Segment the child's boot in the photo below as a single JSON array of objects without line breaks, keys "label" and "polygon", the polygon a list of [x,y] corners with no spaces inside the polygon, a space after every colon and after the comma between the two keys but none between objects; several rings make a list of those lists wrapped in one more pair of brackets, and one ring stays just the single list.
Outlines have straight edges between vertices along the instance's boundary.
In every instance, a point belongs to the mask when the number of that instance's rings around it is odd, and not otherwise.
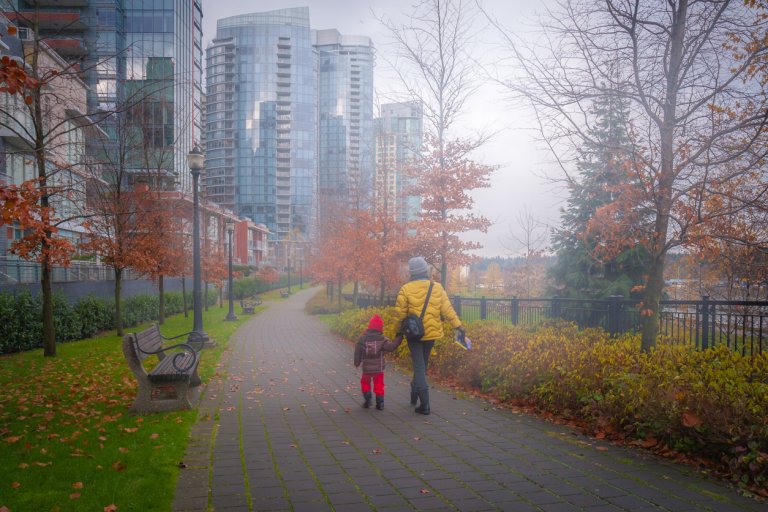
[{"label": "child's boot", "polygon": [[384,396],[380,395],[376,395],[376,409],[379,410],[383,410],[384,408]]},{"label": "child's boot", "polygon": [[368,392],[364,392],[363,395],[365,400],[363,404],[364,409],[365,408],[370,408],[372,401],[371,403],[372,395],[370,391]]}]

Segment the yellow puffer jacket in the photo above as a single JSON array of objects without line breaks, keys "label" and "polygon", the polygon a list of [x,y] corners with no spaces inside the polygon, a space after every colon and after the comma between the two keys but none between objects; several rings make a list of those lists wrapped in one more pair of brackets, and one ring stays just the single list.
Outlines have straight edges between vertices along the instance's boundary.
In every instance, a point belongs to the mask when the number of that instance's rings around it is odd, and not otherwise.
[{"label": "yellow puffer jacket", "polygon": [[[455,328],[461,327],[461,322],[451,304],[448,295],[440,283],[435,282],[430,296],[429,304],[425,312],[423,320],[425,333],[422,340],[437,340],[444,336],[442,320],[446,320]],[[425,301],[430,282],[427,278],[411,281],[403,285],[399,291],[396,302],[396,323],[398,330],[403,319],[409,314],[420,315]]]}]

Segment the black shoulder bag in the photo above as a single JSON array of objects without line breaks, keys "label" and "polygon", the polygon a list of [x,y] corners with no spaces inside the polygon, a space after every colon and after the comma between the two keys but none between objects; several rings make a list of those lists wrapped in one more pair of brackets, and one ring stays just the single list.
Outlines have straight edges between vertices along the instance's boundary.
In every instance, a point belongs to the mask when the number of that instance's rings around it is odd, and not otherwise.
[{"label": "black shoulder bag", "polygon": [[413,342],[421,340],[425,333],[424,329],[423,320],[429,301],[434,283],[431,280],[425,300],[423,308],[420,317],[413,314],[407,315],[403,320],[401,326],[401,331],[407,340]]}]

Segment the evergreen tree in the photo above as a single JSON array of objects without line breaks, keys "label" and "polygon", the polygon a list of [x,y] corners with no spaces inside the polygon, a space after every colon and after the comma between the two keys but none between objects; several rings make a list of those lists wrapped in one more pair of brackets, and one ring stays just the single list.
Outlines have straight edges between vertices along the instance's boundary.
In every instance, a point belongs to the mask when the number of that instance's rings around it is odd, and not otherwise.
[{"label": "evergreen tree", "polygon": [[622,163],[631,157],[632,152],[627,129],[629,116],[626,102],[616,95],[602,95],[594,101],[592,112],[597,121],[580,151],[577,161],[578,178],[571,184],[567,206],[561,210],[561,227],[553,232],[552,241],[558,259],[549,272],[554,284],[549,293],[562,297],[603,299],[611,295],[631,296],[633,286],[642,284],[648,252],[640,245],[628,246],[614,257],[607,259],[598,258],[595,251],[598,241],[588,233],[587,225],[600,207],[610,204],[615,200],[617,187],[626,186],[627,174],[622,168]]}]

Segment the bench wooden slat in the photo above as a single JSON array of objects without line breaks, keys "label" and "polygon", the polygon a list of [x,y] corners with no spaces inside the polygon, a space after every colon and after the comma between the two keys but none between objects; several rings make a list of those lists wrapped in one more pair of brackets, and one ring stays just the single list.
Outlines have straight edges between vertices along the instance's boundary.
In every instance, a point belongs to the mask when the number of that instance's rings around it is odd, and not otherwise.
[{"label": "bench wooden slat", "polygon": [[[188,380],[190,375],[194,368],[191,364],[194,354],[187,353],[181,358],[177,358],[175,367],[173,356],[164,358],[148,375],[149,380],[153,382],[162,382]],[[176,367],[185,368],[190,367],[184,371],[179,371]]]},{"label": "bench wooden slat", "polygon": [[[154,326],[142,331],[135,333],[135,342],[140,350],[138,352],[139,357],[143,360],[154,352],[162,349],[163,345],[161,333],[154,323]],[[165,353],[157,354],[161,359],[165,359]]]}]

